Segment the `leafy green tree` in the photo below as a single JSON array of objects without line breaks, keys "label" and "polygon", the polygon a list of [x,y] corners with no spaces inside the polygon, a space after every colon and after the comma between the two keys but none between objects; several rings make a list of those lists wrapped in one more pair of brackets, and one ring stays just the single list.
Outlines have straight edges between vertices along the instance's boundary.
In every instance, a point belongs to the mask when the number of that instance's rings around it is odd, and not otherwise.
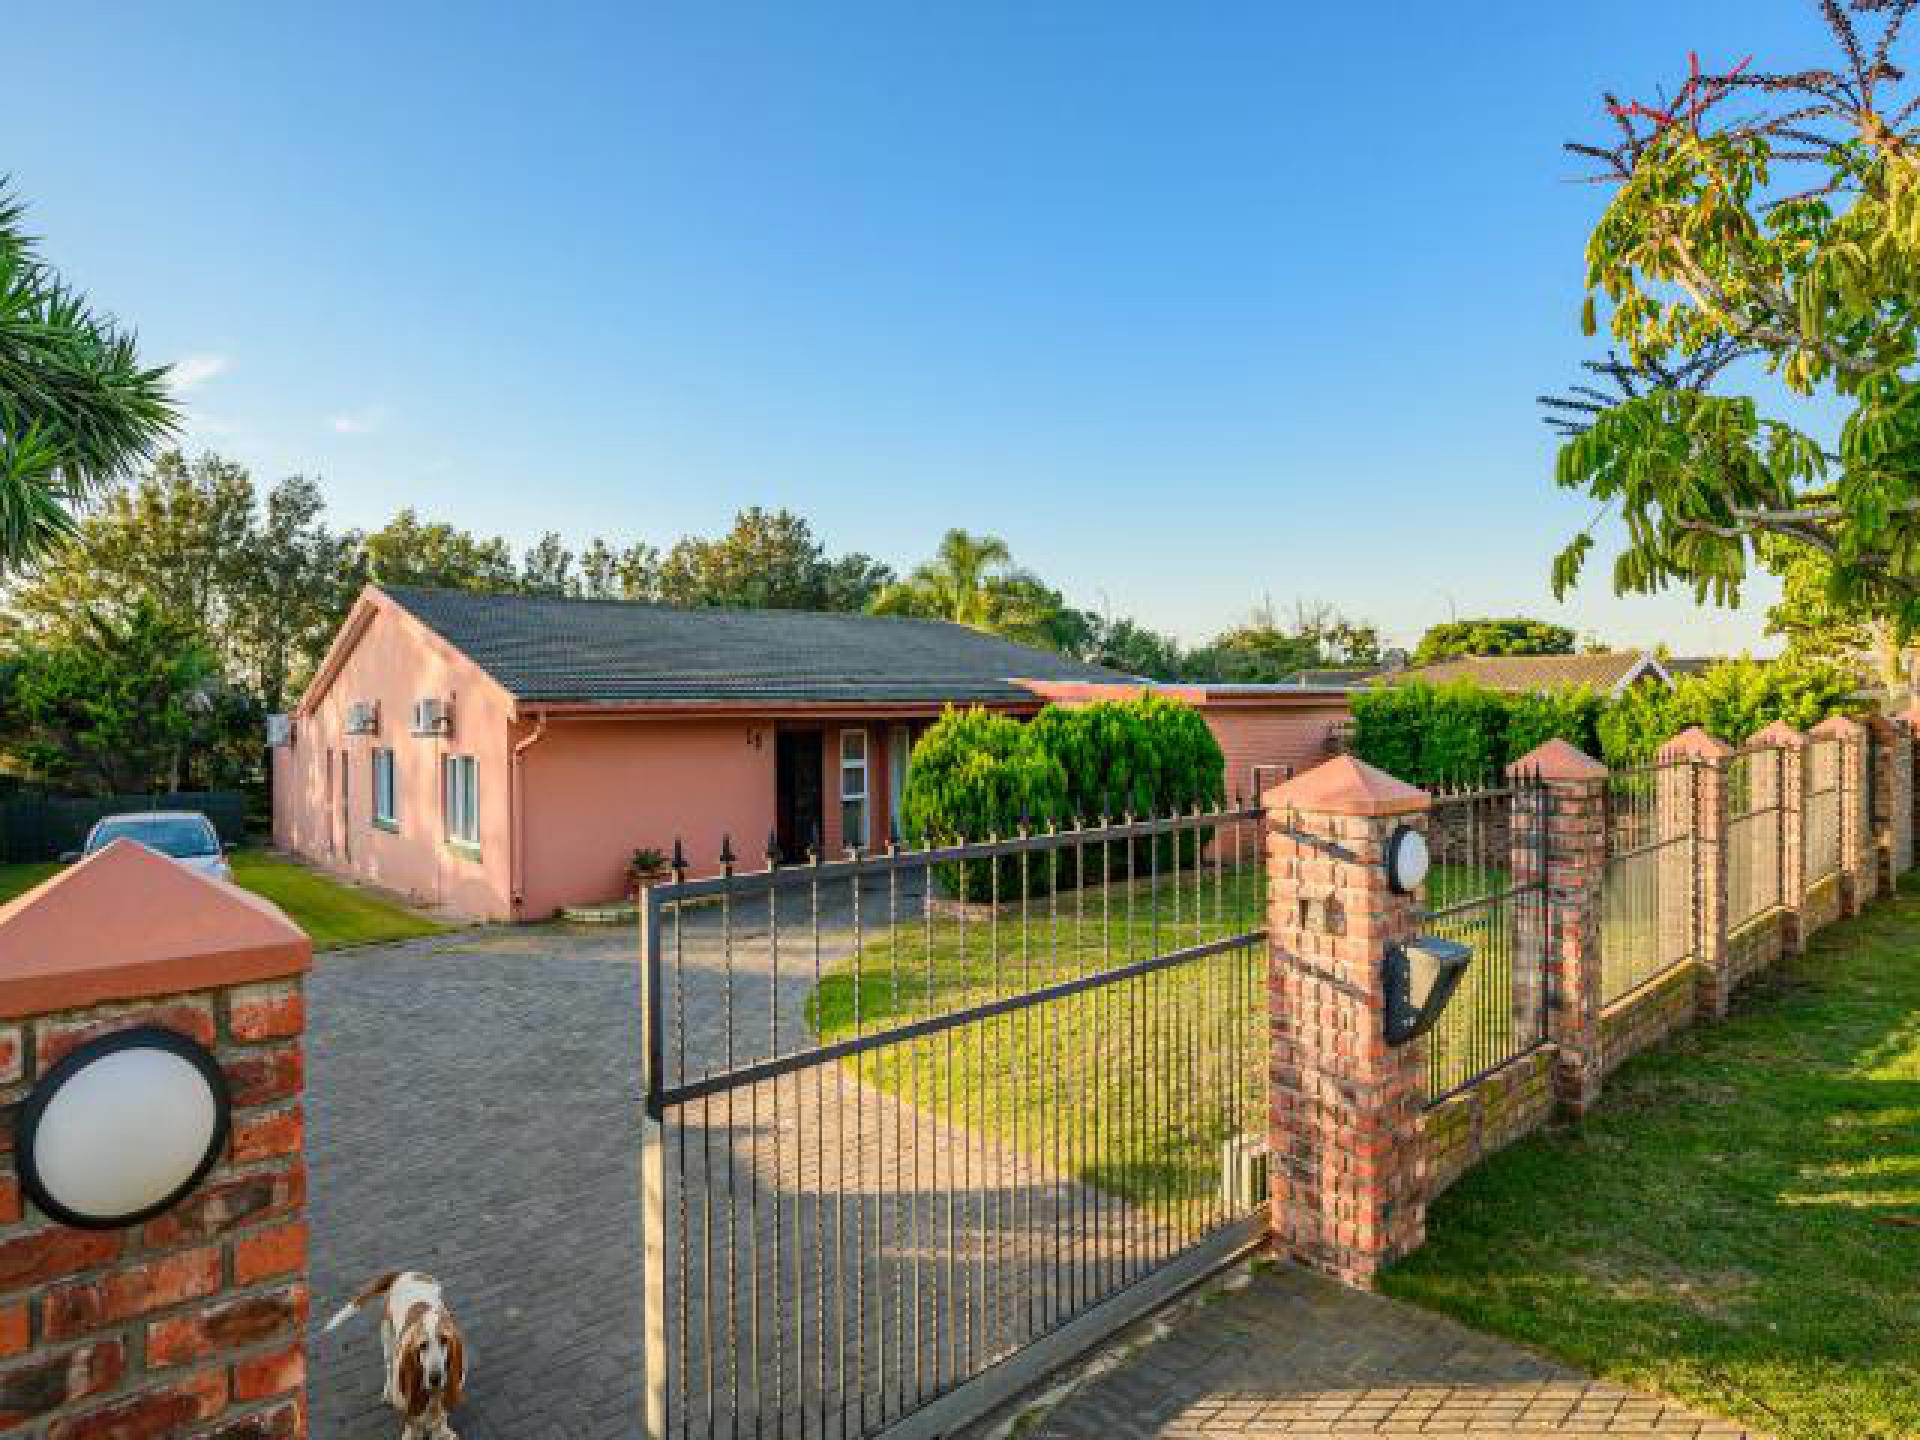
[{"label": "leafy green tree", "polygon": [[877,597],[896,577],[892,567],[861,552],[851,552],[827,563],[822,578],[822,609],[834,611],[858,612],[867,610]]},{"label": "leafy green tree", "polygon": [[0,706],[0,741],[13,764],[38,780],[87,793],[106,794],[181,788],[188,781],[191,752],[217,727],[223,702],[216,658],[201,645],[192,627],[162,613],[152,601],[142,601],[119,616],[87,615],[60,637],[18,650],[8,663]]},{"label": "leafy green tree", "polygon": [[644,601],[658,600],[660,591],[659,580],[660,557],[656,548],[641,541],[617,551],[602,538],[594,537],[580,557],[578,591],[587,598]]},{"label": "leafy green tree", "polygon": [[1913,650],[1903,642],[1896,622],[1886,617],[1863,612],[1833,601],[1832,566],[1824,554],[1792,541],[1769,539],[1760,547],[1767,566],[1782,580],[1782,597],[1767,610],[1767,633],[1786,639],[1788,659],[1823,661],[1874,674],[1889,696],[1899,703],[1909,698]]},{"label": "leafy green tree", "polygon": [[1127,674],[1165,681],[1177,679],[1184,673],[1184,655],[1179,642],[1173,637],[1156,632],[1130,619],[1089,614],[1085,617],[1086,641],[1076,652],[1077,658]]},{"label": "leafy green tree", "polygon": [[518,589],[529,595],[566,596],[578,593],[580,583],[574,572],[574,556],[556,532],[548,531],[524,553]]},{"label": "leafy green tree", "polygon": [[[1587,244],[1585,330],[1594,334],[1604,321],[1631,366],[1648,373],[1730,345],[1757,358],[1769,384],[1761,398],[1664,383],[1602,407],[1560,450],[1557,480],[1620,512],[1628,542],[1612,568],[1615,590],[1642,593],[1684,583],[1700,599],[1733,604],[1767,540],[1786,539],[1826,556],[1828,600],[1851,612],[1888,618],[1905,634],[1920,620],[1920,394],[1913,376],[1920,300],[1920,149],[1895,52],[1911,3],[1843,6],[1823,0],[1819,9],[1838,46],[1833,63],[1777,71],[1693,69],[1665,102],[1608,102],[1612,141],[1568,147],[1598,164],[1612,195]],[[1837,452],[1831,453],[1790,417],[1812,399],[1842,415]],[[1554,562],[1556,592],[1573,586],[1595,542],[1590,526]],[[1854,16],[1879,15],[1870,32]]]},{"label": "leafy green tree", "polygon": [[218,658],[223,677],[258,697],[270,709],[280,709],[317,663],[360,585],[354,538],[331,531],[324,523],[324,503],[316,485],[301,476],[282,481],[261,498],[245,467],[209,454],[193,460],[168,452],[134,484],[110,494],[96,511],[82,519],[74,539],[51,552],[11,589],[7,615],[14,629],[36,637],[70,635],[100,619],[118,623],[143,606],[186,627]]},{"label": "leafy green tree", "polygon": [[1303,669],[1315,668],[1323,664],[1324,654],[1313,638],[1280,629],[1276,626],[1254,623],[1227,630],[1187,656],[1183,666],[1190,678],[1233,683],[1280,683]]},{"label": "leafy green tree", "polygon": [[1553,623],[1520,617],[1472,619],[1444,622],[1429,627],[1420,640],[1412,658],[1414,664],[1424,665],[1464,656],[1523,656],[1573,654],[1577,637],[1571,629]]},{"label": "leafy green tree", "polygon": [[94,499],[133,472],[178,426],[178,413],[167,384],[167,368],[142,366],[133,335],[99,314],[42,259],[23,228],[24,206],[0,184],[0,569],[11,569],[41,557],[73,533],[75,508]]},{"label": "leafy green tree", "polygon": [[499,537],[484,539],[444,522],[424,522],[411,507],[402,510],[381,529],[357,537],[360,563],[366,578],[378,584],[489,591],[513,591],[519,588],[521,575],[507,542]]},{"label": "leafy green tree", "polygon": [[313,481],[296,475],[276,483],[266,494],[243,547],[244,563],[226,571],[225,623],[210,641],[225,656],[226,674],[240,688],[256,696],[267,712],[284,711],[314,672],[363,583],[357,560],[355,538],[326,526],[324,500]]},{"label": "leafy green tree", "polygon": [[886,572],[868,557],[856,554],[831,561],[806,520],[786,509],[769,511],[755,505],[738,513],[728,532],[716,538],[686,537],[677,542],[657,565],[657,590],[659,599],[674,605],[819,610],[863,607]]}]

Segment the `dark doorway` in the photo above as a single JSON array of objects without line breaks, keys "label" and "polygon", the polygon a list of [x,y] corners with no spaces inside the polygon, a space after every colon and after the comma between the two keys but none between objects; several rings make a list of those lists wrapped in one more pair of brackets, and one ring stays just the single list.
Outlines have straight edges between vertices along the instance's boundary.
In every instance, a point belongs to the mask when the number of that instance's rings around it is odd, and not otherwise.
[{"label": "dark doorway", "polygon": [[812,847],[821,844],[824,733],[817,729],[777,731],[776,746],[776,817],[777,839],[783,862],[794,863],[806,860]]}]

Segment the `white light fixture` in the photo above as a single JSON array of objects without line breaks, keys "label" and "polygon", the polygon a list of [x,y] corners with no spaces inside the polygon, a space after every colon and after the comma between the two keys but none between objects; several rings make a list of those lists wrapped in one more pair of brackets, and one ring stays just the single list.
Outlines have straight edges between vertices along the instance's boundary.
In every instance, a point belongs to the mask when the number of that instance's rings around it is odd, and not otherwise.
[{"label": "white light fixture", "polygon": [[213,1055],[192,1039],[161,1027],[143,1027],[100,1037],[76,1048],[43,1076],[20,1109],[16,1153],[22,1187],[37,1206],[57,1221],[76,1228],[105,1229],[136,1225],[169,1209],[198,1185],[223,1153],[230,1125],[230,1099],[224,1075]]},{"label": "white light fixture", "polygon": [[1386,848],[1385,864],[1390,886],[1396,893],[1411,894],[1426,880],[1431,864],[1430,850],[1424,833],[1411,825],[1401,824],[1390,834]]},{"label": "white light fixture", "polygon": [[1432,936],[1425,936],[1388,947],[1385,965],[1385,1001],[1384,1034],[1388,1044],[1396,1046],[1410,1042],[1430,1029],[1451,1000],[1471,961],[1473,950],[1463,943]]}]

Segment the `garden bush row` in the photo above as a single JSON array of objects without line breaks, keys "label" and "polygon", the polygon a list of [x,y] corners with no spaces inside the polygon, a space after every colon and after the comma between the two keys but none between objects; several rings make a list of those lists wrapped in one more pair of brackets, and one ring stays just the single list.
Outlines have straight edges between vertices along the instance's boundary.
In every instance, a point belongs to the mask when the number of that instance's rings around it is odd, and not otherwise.
[{"label": "garden bush row", "polygon": [[[902,802],[901,828],[907,844],[926,846],[1013,836],[1023,831],[1092,823],[1104,817],[1165,815],[1218,808],[1224,801],[1224,754],[1198,711],[1178,701],[1152,695],[1073,708],[1049,705],[1030,724],[979,709],[950,710],[917,742]],[[939,867],[938,878],[948,893],[972,901],[1007,900],[1082,879],[1071,851],[999,861],[998,873],[984,862]],[[1190,863],[1196,848],[1191,834],[1182,837],[1179,855],[1168,836],[1151,851],[1145,843],[1102,847],[1109,874],[1147,874],[1152,864]]]},{"label": "garden bush row", "polygon": [[1614,699],[1582,687],[1542,695],[1501,693],[1470,683],[1398,685],[1360,692],[1353,697],[1353,754],[1408,782],[1432,788],[1482,783],[1548,739],[1561,738],[1617,767],[1647,763],[1668,739],[1695,725],[1735,746],[1778,718],[1804,730],[1835,713],[1856,713],[1870,706],[1860,698],[1858,677],[1846,667],[1819,661],[1760,662],[1744,658],[1720,663],[1698,674],[1680,677],[1672,689],[1645,683]]}]

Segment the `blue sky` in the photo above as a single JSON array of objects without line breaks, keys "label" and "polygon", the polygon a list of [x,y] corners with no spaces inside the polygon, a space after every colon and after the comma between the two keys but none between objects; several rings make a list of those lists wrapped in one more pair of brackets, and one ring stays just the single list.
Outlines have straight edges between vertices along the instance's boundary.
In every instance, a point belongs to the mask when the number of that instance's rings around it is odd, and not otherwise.
[{"label": "blue sky", "polygon": [[1549,603],[1547,561],[1592,506],[1551,486],[1553,446],[1532,397],[1576,377],[1582,241],[1601,199],[1558,145],[1596,130],[1600,88],[1644,92],[1683,68],[1687,51],[1803,63],[1826,53],[1806,0],[1616,0],[1554,4],[574,4],[107,5],[68,0],[13,28],[0,153],[53,260],[100,303],[136,324],[151,355],[181,361],[195,440],[251,463],[262,477],[318,475],[341,523],[376,525],[404,503],[485,532],[652,539],[720,529],[743,504],[787,505],[808,515],[827,544],[911,564],[953,523],[996,533],[1069,596],[1197,639],[1271,598],[1321,597],[1405,640],[1448,613],[1549,613],[1614,640],[1707,651],[1759,644],[1763,586],[1740,613],[1695,610],[1689,597],[1616,601],[1599,566],[1570,606]]}]

